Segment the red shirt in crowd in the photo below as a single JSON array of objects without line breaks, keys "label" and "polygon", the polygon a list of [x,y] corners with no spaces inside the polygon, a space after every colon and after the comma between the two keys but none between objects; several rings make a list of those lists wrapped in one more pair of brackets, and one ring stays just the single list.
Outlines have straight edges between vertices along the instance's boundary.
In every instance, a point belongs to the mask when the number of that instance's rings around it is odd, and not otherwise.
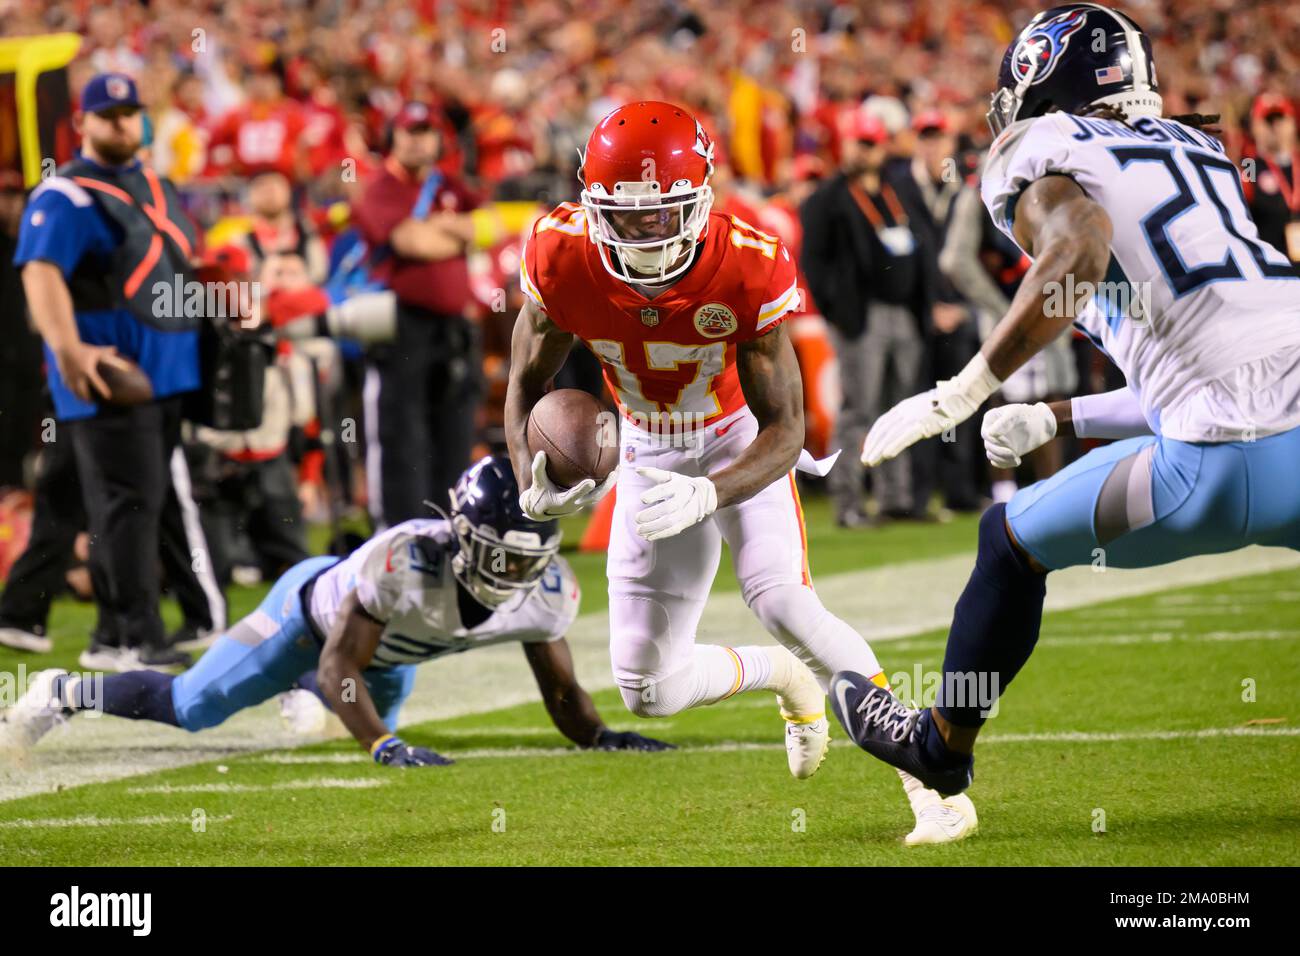
[{"label": "red shirt in crowd", "polygon": [[297,159],[306,122],[301,107],[293,100],[283,98],[274,103],[250,103],[232,110],[218,122],[211,135],[209,146],[210,165],[217,171],[229,170],[239,175],[249,176],[268,171],[279,171],[292,182],[298,179]]},{"label": "red shirt in crowd", "polygon": [[[444,314],[463,314],[472,301],[472,296],[466,257],[462,256],[440,261],[416,260],[389,254],[375,267],[373,275],[393,290],[400,302]],[[410,216],[421,191],[422,181],[410,177],[403,168],[389,159],[366,189],[352,216],[362,237],[373,250],[386,245],[394,228]],[[433,210],[466,212],[479,205],[479,199],[454,176],[445,176],[434,198]]]}]

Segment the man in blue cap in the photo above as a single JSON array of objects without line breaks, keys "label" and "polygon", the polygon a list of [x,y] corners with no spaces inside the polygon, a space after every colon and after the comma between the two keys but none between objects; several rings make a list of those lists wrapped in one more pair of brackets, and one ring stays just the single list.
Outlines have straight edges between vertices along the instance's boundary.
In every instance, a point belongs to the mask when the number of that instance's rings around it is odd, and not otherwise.
[{"label": "man in blue cap", "polygon": [[[186,664],[187,656],[167,647],[158,608],[160,577],[156,559],[163,511],[173,484],[187,493],[188,477],[178,447],[182,394],[200,387],[198,317],[168,306],[155,290],[188,279],[197,241],[196,229],[182,211],[173,186],[135,158],[142,141],[143,117],[135,82],[123,73],[97,74],[86,86],[74,122],[83,142],[81,154],[34,188],[22,220],[16,254],[32,318],[44,341],[48,380],[58,422],[55,440],[71,440],[89,523],[99,625],[91,651],[131,658],[118,667]],[[137,367],[148,380],[148,388],[122,389]],[[98,660],[85,666],[115,666]]]}]

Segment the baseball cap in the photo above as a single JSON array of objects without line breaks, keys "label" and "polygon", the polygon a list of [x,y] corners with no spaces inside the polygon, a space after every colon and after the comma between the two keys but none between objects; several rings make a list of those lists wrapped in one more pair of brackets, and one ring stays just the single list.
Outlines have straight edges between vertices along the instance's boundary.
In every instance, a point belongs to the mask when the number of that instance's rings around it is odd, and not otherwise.
[{"label": "baseball cap", "polygon": [[848,125],[850,137],[860,141],[867,141],[877,145],[885,142],[888,138],[888,132],[883,122],[872,112],[860,108],[855,110]]},{"label": "baseball cap", "polygon": [[823,178],[825,174],[825,162],[819,157],[813,154],[804,153],[796,156],[792,162],[790,174],[792,180],[796,182],[804,182]]},{"label": "baseball cap", "polygon": [[920,112],[912,120],[912,130],[917,133],[923,133],[934,131],[945,133],[950,129],[947,118],[941,111],[932,109]]},{"label": "baseball cap", "polygon": [[434,111],[427,103],[413,101],[405,104],[399,111],[393,121],[393,126],[407,131],[420,128],[436,128]]},{"label": "baseball cap", "polygon": [[1274,93],[1262,93],[1255,99],[1251,112],[1252,118],[1258,120],[1277,114],[1285,115],[1294,119],[1296,114],[1292,103],[1284,96]]},{"label": "baseball cap", "polygon": [[93,77],[83,88],[81,103],[81,111],[98,113],[115,107],[124,106],[141,107],[136,84],[132,78],[122,73],[101,73]]}]

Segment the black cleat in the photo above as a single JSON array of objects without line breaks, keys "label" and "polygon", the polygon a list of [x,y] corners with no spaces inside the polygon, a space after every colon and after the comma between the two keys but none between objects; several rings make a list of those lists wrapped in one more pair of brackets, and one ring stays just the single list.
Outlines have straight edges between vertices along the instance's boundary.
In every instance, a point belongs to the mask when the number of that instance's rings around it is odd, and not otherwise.
[{"label": "black cleat", "polygon": [[834,674],[830,683],[830,697],[833,711],[852,740],[869,754],[916,777],[928,788],[948,797],[963,791],[973,782],[973,757],[949,752],[949,759],[940,767],[926,751],[924,744],[932,719],[928,709],[913,710],[902,704],[888,691],[874,684],[869,678],[851,671],[841,671]]},{"label": "black cleat", "polygon": [[162,671],[166,672],[176,668],[188,668],[192,662],[192,656],[185,652],[169,647],[153,647],[141,646],[128,652],[132,654],[137,668]]}]

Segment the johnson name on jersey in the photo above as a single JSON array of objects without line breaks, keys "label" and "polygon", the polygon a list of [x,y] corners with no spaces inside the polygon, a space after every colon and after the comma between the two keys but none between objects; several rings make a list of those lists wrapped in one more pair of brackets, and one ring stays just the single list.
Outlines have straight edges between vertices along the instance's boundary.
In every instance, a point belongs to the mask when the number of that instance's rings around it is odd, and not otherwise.
[{"label": "johnson name on jersey", "polygon": [[605,378],[622,411],[635,424],[658,431],[657,423],[670,420],[672,429],[704,427],[745,407],[735,364],[736,345],[771,331],[799,306],[796,264],[779,238],[758,230],[736,218],[712,212],[693,267],[670,287],[650,298],[605,271],[595,245],[587,237],[586,214],[580,205],[565,202],[535,224],[521,259],[521,285],[526,295],[560,328],[584,340],[602,362]]},{"label": "johnson name on jersey", "polygon": [[1244,200],[1238,171],[1215,138],[1172,120],[1145,116],[1126,123],[1056,112],[1012,124],[994,141],[982,180],[982,196],[997,226],[1011,236],[1018,197],[1031,182],[1050,174],[1066,175],[1106,211],[1113,225],[1112,257],[1105,283],[1076,323],[1123,370],[1153,429],[1169,438],[1190,441],[1239,440],[1243,434],[1262,436],[1300,426],[1300,281],[1283,255],[1260,240]]},{"label": "johnson name on jersey", "polygon": [[557,555],[549,565],[537,587],[506,602],[475,628],[466,628],[460,618],[457,588],[450,561],[457,548],[455,533],[444,519],[414,519],[397,525],[377,535],[343,561],[323,572],[312,589],[310,614],[321,634],[328,634],[335,625],[345,597],[354,589],[365,612],[386,625],[370,666],[381,668],[422,661],[472,648],[513,641],[526,643],[552,641],[564,636],[577,614],[580,596],[577,579],[569,565]]}]

